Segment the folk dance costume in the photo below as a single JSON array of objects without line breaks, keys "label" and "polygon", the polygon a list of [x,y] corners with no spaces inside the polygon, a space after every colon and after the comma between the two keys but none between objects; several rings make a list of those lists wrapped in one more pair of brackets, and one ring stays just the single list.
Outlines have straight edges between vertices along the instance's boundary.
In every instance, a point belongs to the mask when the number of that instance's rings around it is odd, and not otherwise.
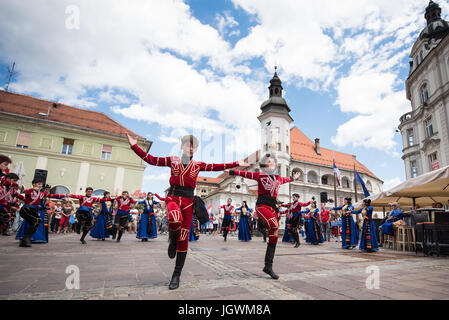
[{"label": "folk dance costume", "polygon": [[319,209],[316,208],[311,211],[312,210],[307,210],[306,213],[309,213],[308,229],[307,233],[306,242],[315,245],[317,245],[324,242],[324,239],[319,225],[318,220]]},{"label": "folk dance costume", "polygon": [[342,249],[350,249],[356,247],[358,243],[358,237],[357,228],[354,220],[351,213],[355,209],[351,204],[345,204],[344,206],[331,208],[334,210],[342,210],[341,225],[341,233]]},{"label": "folk dance costume", "polygon": [[[302,217],[302,215],[301,208],[307,206],[311,204],[311,201],[304,203],[297,201],[292,202],[294,203],[284,204],[280,205],[283,207],[288,207],[291,212],[291,218],[287,220],[289,221],[286,220],[286,232],[285,231],[284,236],[285,238],[285,233],[288,233],[291,236],[295,242],[295,248],[299,247],[300,245],[300,241],[298,231]],[[285,242],[287,241],[282,241]]]},{"label": "folk dance costume", "polygon": [[166,207],[168,214],[168,226],[170,243],[168,249],[168,254],[171,259],[176,258],[176,264],[169,287],[169,289],[175,289],[179,287],[179,280],[186,257],[188,249],[188,235],[192,221],[194,201],[194,190],[196,186],[196,182],[200,171],[221,171],[239,166],[239,162],[235,162],[226,164],[207,164],[203,162],[192,160],[192,158],[183,154],[181,158],[177,156],[165,157],[155,157],[145,152],[135,143],[131,148],[138,156],[151,165],[163,167],[170,167],[171,171],[169,192],[166,198]]},{"label": "folk dance costume", "polygon": [[[108,239],[112,233],[112,226],[111,219],[113,207],[111,201],[102,202],[101,203],[102,208],[96,219],[96,221],[90,233],[90,236],[95,239],[100,239],[104,241],[107,237]],[[108,206],[108,202],[109,202],[109,209]]]},{"label": "folk dance costume", "polygon": [[71,194],[67,197],[78,199],[80,206],[76,213],[76,217],[78,222],[76,226],[76,230],[79,235],[82,229],[82,235],[80,239],[82,244],[86,244],[85,237],[91,228],[92,226],[92,217],[93,205],[96,201],[102,203],[107,201],[111,201],[111,199],[105,198],[101,198],[84,195],[75,195]]},{"label": "folk dance costume", "polygon": [[368,252],[375,252],[379,250],[379,246],[376,233],[375,225],[372,219],[373,207],[369,206],[356,211],[352,211],[351,214],[362,214],[363,222],[361,233],[362,233],[359,248]]},{"label": "folk dance costume", "polygon": [[18,197],[23,198],[17,191],[16,188],[19,186],[15,183],[10,182],[12,181],[6,181],[4,178],[0,184],[0,231],[5,235],[10,235],[6,233],[11,217],[11,212],[18,206],[16,203]]},{"label": "folk dance costume", "polygon": [[144,204],[144,212],[141,214],[140,219],[138,226],[136,238],[140,239],[144,242],[147,242],[149,238],[152,239],[157,237],[157,226],[154,211],[154,206],[155,204],[159,205],[159,202],[155,201],[151,198],[138,202],[138,204]]},{"label": "folk dance costume", "polygon": [[189,242],[193,242],[199,240],[198,222],[192,215],[192,222],[189,233]]},{"label": "folk dance costume", "polygon": [[[114,221],[115,228],[114,229],[113,239],[117,238],[116,242],[120,242],[123,233],[127,225],[130,218],[130,205],[137,202],[131,197],[126,198],[119,196],[114,199],[117,203],[117,209]],[[116,235],[118,230],[118,236]]]},{"label": "folk dance costume", "polygon": [[251,228],[249,224],[249,219],[251,216],[252,209],[244,207],[241,207],[235,210],[238,212],[240,212],[240,216],[238,232],[238,240],[246,242],[251,241],[251,237],[250,230]]},{"label": "folk dance costume", "polygon": [[25,203],[20,210],[20,215],[24,220],[16,236],[16,240],[21,240],[19,246],[24,247],[31,247],[31,241],[35,242],[46,243],[48,242],[48,216],[45,205],[45,197],[61,199],[65,197],[65,195],[61,195],[49,194],[32,188],[24,190],[25,197],[23,199]]},{"label": "folk dance costume", "polygon": [[224,213],[222,225],[222,231],[225,243],[227,240],[227,236],[230,230],[231,226],[232,218],[232,214],[234,211],[234,206],[230,205],[223,205],[218,208],[225,210],[224,211]]},{"label": "folk dance costume", "polygon": [[276,206],[277,201],[276,200],[280,185],[293,181],[292,177],[285,178],[275,175],[270,175],[264,172],[248,172],[236,170],[230,170],[230,175],[235,175],[254,180],[258,182],[258,198],[256,204],[256,210],[259,221],[263,221],[268,229],[268,236],[269,238],[265,258],[265,266],[263,271],[268,274],[274,279],[278,279],[280,277],[272,271],[273,260],[278,239],[278,228],[279,226],[277,217]]}]

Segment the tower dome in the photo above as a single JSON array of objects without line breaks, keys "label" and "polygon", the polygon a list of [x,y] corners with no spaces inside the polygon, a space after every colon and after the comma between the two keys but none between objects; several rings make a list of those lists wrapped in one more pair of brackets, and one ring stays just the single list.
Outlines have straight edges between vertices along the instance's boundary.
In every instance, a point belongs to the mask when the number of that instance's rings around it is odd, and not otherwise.
[{"label": "tower dome", "polygon": [[423,40],[427,39],[430,44],[432,39],[439,40],[446,36],[449,32],[449,23],[441,18],[441,9],[439,5],[431,0],[427,8],[426,7],[425,17],[427,21],[427,25],[421,33],[419,37],[422,41]]}]

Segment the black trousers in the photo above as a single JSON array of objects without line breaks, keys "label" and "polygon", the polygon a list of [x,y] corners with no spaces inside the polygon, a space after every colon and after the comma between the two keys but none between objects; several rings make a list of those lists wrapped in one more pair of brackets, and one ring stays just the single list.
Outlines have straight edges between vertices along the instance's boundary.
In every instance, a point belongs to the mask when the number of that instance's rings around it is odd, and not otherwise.
[{"label": "black trousers", "polygon": [[84,232],[91,229],[92,223],[91,213],[89,211],[79,210],[77,212],[77,217],[78,223],[77,227],[77,231],[79,234],[82,228]]},{"label": "black trousers", "polygon": [[129,217],[128,215],[122,215],[116,214],[114,220],[115,231],[124,231],[128,223]]},{"label": "black trousers", "polygon": [[37,210],[37,209],[24,206],[23,206],[20,211],[20,216],[29,223],[29,227],[25,235],[23,236],[30,236],[34,234],[38,228],[42,220]]}]

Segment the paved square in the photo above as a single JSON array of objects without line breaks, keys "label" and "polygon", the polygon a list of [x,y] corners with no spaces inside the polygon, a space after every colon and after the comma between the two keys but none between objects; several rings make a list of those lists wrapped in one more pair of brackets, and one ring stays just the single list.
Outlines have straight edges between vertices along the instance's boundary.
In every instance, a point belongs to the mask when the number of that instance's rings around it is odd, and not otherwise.
[{"label": "paved square", "polygon": [[[33,248],[20,248],[13,237],[0,237],[0,299],[114,299],[157,300],[186,299],[237,300],[250,299],[254,300],[351,299],[449,299],[449,257],[430,257],[381,249],[378,253],[363,253],[356,249],[350,251],[341,249],[339,242],[328,242],[318,246],[306,245],[303,239],[300,247],[296,249],[289,244],[279,242],[276,252],[273,269],[281,276],[279,280],[273,280],[262,272],[266,244],[258,237],[247,243],[239,242],[236,236],[230,236],[225,243],[220,235],[201,235],[199,242],[189,242],[189,252],[181,278],[180,289],[172,291],[167,290],[175,262],[167,257],[167,235],[159,235],[157,239],[146,242],[137,241],[134,234],[126,233],[119,244],[112,240],[98,241],[87,237],[87,245],[80,245],[78,234],[62,235],[51,235],[49,244],[33,244]],[[66,289],[67,269],[72,264],[80,269],[80,289]],[[366,268],[371,266],[378,267],[380,276],[379,289],[368,289],[366,283],[370,274]]]}]

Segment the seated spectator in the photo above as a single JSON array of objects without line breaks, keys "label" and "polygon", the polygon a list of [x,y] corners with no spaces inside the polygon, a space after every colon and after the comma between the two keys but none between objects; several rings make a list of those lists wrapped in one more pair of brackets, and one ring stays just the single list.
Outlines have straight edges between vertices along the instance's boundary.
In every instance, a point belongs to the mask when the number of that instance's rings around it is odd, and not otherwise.
[{"label": "seated spectator", "polygon": [[398,203],[393,203],[391,204],[392,210],[390,214],[385,223],[381,225],[381,229],[383,234],[392,235],[394,235],[393,224],[395,222],[401,220],[403,220],[404,216],[403,212],[399,207]]}]

